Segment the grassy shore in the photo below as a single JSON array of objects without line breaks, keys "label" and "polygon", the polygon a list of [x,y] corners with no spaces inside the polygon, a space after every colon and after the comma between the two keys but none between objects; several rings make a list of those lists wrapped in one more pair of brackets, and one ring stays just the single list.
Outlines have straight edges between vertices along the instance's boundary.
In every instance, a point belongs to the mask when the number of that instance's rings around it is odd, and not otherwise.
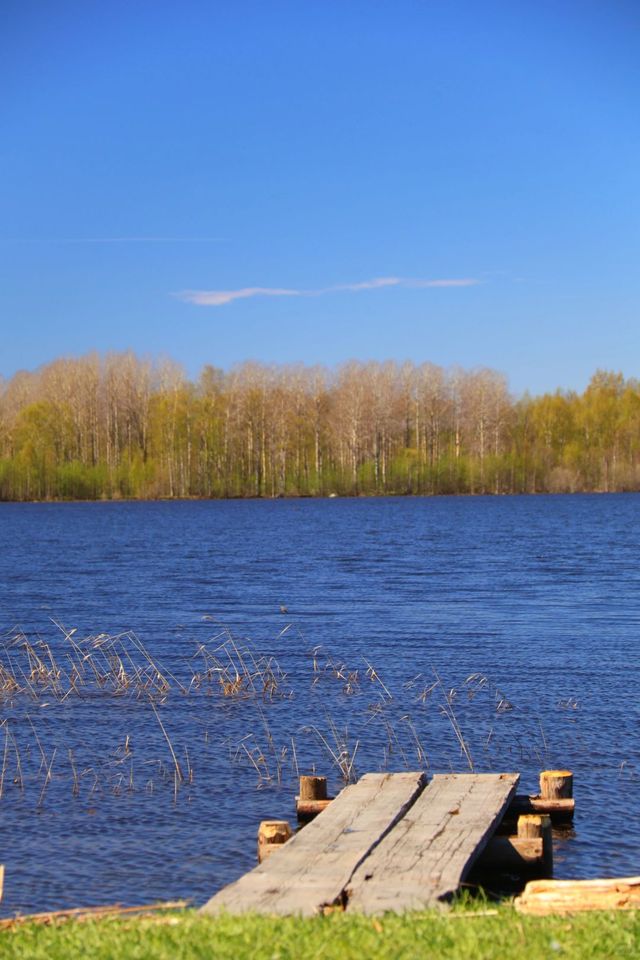
[{"label": "grassy shore", "polygon": [[523,918],[510,907],[474,907],[441,914],[436,911],[378,918],[353,917],[339,914],[307,920],[290,918],[242,917],[205,918],[192,911],[148,919],[107,920],[61,923],[55,926],[27,925],[0,931],[0,957],[51,960],[86,957],[97,958],[153,958],[171,960],[183,958],[228,958],[232,960],[285,960],[302,957],[343,960],[394,959],[414,957],[512,960],[615,958],[637,958],[640,953],[640,913],[634,911],[614,913],[587,913],[569,917]]}]

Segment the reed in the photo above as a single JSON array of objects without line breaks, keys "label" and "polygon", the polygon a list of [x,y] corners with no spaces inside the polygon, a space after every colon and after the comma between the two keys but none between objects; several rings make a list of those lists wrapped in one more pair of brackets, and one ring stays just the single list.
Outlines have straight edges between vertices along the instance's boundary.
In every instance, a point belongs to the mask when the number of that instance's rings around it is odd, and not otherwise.
[{"label": "reed", "polygon": [[345,784],[351,783],[357,780],[355,761],[359,746],[359,739],[352,745],[349,739],[348,729],[339,730],[331,717],[327,716],[326,719],[331,740],[315,724],[305,728],[305,732],[310,732],[316,736],[326,751],[329,757],[339,773],[341,781]]},{"label": "reed", "polygon": [[[447,684],[436,667],[425,677],[418,663],[388,662],[385,677],[369,656],[351,664],[316,645],[291,677],[274,656],[266,655],[225,628],[164,664],[132,631],[81,637],[57,622],[55,636],[49,640],[28,637],[19,627],[0,638],[0,702],[4,710],[0,802],[8,803],[15,787],[28,797],[33,790],[39,808],[52,793],[94,803],[141,792],[178,800],[179,794],[201,789],[207,778],[194,775],[209,763],[208,751],[225,749],[230,763],[253,776],[258,789],[270,788],[298,778],[301,770],[329,768],[341,784],[354,781],[365,756],[368,768],[442,769],[444,748],[451,752],[443,768],[475,767],[477,759],[503,747],[499,741],[511,714],[528,724],[521,737],[509,736],[509,749],[548,750],[540,719],[521,710],[487,676],[472,673],[458,685]],[[73,720],[95,710],[105,711],[115,722],[105,725],[105,743],[82,737]],[[290,623],[278,634],[279,638],[293,629]],[[297,630],[297,645],[305,640]]]},{"label": "reed", "polygon": [[162,732],[166,741],[173,761],[176,778],[178,782],[182,783],[185,779],[171,740],[161,719],[154,703],[152,701],[151,707]]},{"label": "reed", "polygon": [[447,692],[436,669],[433,667],[433,672],[436,679],[437,686],[442,694],[442,701],[440,707],[442,713],[450,723],[457,741],[460,747],[461,753],[464,757],[471,771],[475,769],[469,746],[463,735],[457,716],[453,708],[453,703],[457,693],[453,687]]}]

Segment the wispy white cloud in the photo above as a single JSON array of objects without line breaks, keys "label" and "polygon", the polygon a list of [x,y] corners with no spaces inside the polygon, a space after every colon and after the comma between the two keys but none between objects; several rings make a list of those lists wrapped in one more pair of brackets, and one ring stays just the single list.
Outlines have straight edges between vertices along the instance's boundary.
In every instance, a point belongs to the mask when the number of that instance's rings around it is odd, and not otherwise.
[{"label": "wispy white cloud", "polygon": [[200,290],[184,291],[176,296],[185,301],[200,306],[221,306],[238,299],[243,299],[258,296],[272,296],[276,297],[289,296],[300,296],[304,294],[300,291],[291,289],[277,288],[250,287],[235,290],[223,291],[210,291]]},{"label": "wispy white cloud", "polygon": [[394,277],[383,277],[365,281],[352,283],[333,286],[313,292],[319,294],[343,291],[350,291],[357,292],[365,290],[377,289],[402,285],[407,283],[402,278]]},{"label": "wispy white cloud", "polygon": [[300,289],[257,287],[249,287],[232,290],[188,290],[175,294],[180,300],[199,306],[208,306],[219,307],[240,299],[245,299],[258,296],[279,297],[314,297],[339,292],[357,292],[392,287],[423,288],[469,287],[481,283],[476,278],[415,279],[392,277],[382,277],[364,281],[337,285],[316,289]]},{"label": "wispy white cloud", "polygon": [[409,280],[405,281],[406,285],[410,287],[429,288],[465,287],[478,285],[482,282],[476,278],[454,278],[452,279],[416,280]]}]

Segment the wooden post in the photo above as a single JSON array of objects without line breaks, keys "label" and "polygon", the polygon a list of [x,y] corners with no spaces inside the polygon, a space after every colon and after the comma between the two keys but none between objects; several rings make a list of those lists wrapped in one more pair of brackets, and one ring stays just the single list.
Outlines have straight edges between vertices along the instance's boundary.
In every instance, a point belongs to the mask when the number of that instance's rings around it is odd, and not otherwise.
[{"label": "wooden post", "polygon": [[283,844],[290,839],[293,834],[288,821],[277,820],[275,821],[262,821],[259,827],[257,853],[258,863],[262,862],[275,851],[281,848]]},{"label": "wooden post", "polygon": [[530,877],[551,878],[553,874],[553,855],[551,818],[547,815],[525,815],[519,817],[517,823],[517,835],[495,835],[490,838],[475,867],[475,876],[480,882],[495,874],[510,874],[514,877]]},{"label": "wooden post", "polygon": [[546,878],[553,878],[553,848],[551,818],[547,815],[523,815],[518,818],[517,833],[519,839],[541,838],[544,876]]},{"label": "wooden post", "polygon": [[299,776],[299,795],[296,799],[296,807],[298,822],[303,825],[311,821],[329,805],[332,799],[327,797],[327,784],[326,777],[314,776]]},{"label": "wooden post", "polygon": [[326,777],[316,776],[300,776],[299,781],[299,801],[321,801],[327,799],[327,782]]},{"label": "wooden post", "polygon": [[555,800],[565,800],[572,799],[573,795],[573,775],[570,771],[564,770],[547,770],[540,773],[540,796],[542,799]]}]

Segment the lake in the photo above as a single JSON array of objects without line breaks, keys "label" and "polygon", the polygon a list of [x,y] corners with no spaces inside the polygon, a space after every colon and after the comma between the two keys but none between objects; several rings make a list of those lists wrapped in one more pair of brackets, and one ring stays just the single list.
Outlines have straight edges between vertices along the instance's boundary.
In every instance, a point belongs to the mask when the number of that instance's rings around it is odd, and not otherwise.
[{"label": "lake", "polygon": [[0,678],[2,774],[0,786],[1,860],[6,866],[3,914],[114,902],[135,903],[189,896],[197,904],[254,864],[257,822],[268,817],[293,820],[297,773],[325,773],[337,791],[343,774],[389,769],[520,771],[522,792],[536,792],[539,769],[558,766],[575,771],[576,833],[559,844],[555,874],[562,877],[636,874],[640,855],[639,634],[640,623],[639,494],[569,496],[119,503],[0,504]]}]

